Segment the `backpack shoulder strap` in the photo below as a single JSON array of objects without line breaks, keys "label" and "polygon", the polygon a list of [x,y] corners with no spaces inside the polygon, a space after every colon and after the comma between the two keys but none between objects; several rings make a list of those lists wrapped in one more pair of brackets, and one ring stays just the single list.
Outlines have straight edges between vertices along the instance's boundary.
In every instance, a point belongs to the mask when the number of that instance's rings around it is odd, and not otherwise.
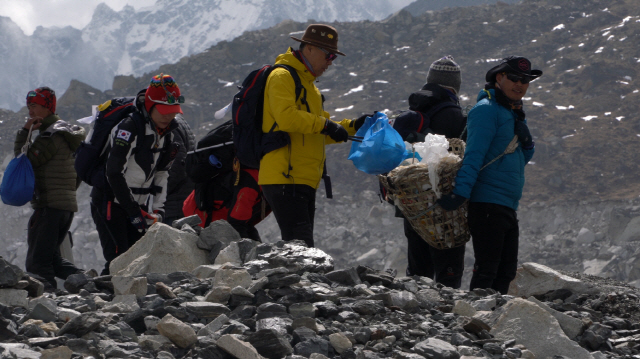
[{"label": "backpack shoulder strap", "polygon": [[424,121],[423,113],[425,115],[429,121],[438,113],[442,110],[455,107],[456,108],[461,109],[461,107],[455,103],[449,101],[445,101],[431,107],[428,111],[424,113],[417,111],[416,112],[421,116],[421,120],[420,127],[417,132],[420,133],[424,133],[429,130],[429,127],[422,128]]},{"label": "backpack shoulder strap", "polygon": [[133,113],[126,116],[123,120],[130,118],[134,122],[136,129],[136,147],[132,150],[132,154],[136,153],[140,150],[141,140],[140,138],[145,136],[146,130],[146,122],[143,115],[137,116]]},{"label": "backpack shoulder strap", "polygon": [[307,109],[307,112],[310,112],[310,108],[306,100],[307,90],[302,84],[298,74],[296,70],[292,66],[286,65],[278,64],[280,65],[274,65],[274,67],[279,67],[284,68],[289,71],[294,81],[295,85],[295,97],[296,102],[302,93],[302,98],[300,98],[301,103],[305,105]]}]

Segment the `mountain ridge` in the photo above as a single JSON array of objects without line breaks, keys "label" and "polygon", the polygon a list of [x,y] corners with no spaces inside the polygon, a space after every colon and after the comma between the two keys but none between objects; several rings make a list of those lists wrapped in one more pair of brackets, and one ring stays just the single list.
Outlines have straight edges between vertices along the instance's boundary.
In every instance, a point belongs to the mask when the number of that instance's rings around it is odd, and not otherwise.
[{"label": "mountain ridge", "polygon": [[[61,92],[66,90],[71,79],[79,80],[101,90],[109,89],[114,75],[137,75],[156,69],[163,64],[174,63],[183,57],[200,52],[220,41],[232,39],[248,31],[272,26],[289,17],[303,22],[313,17],[318,21],[355,21],[365,19],[382,19],[407,4],[411,0],[357,0],[346,2],[331,0],[319,2],[311,0],[298,1],[286,0],[246,0],[240,1],[218,0],[193,0],[188,2],[177,0],[160,0],[155,5],[136,9],[128,5],[119,11],[115,11],[105,4],[98,5],[89,24],[80,30],[69,27],[38,28],[28,37],[8,18],[4,18],[0,27],[5,23],[12,23],[0,36],[5,49],[0,49],[0,66],[10,69],[5,75],[7,85],[0,89],[0,108],[18,110],[22,105],[21,93],[45,84]],[[83,49],[79,53],[73,49]]]}]

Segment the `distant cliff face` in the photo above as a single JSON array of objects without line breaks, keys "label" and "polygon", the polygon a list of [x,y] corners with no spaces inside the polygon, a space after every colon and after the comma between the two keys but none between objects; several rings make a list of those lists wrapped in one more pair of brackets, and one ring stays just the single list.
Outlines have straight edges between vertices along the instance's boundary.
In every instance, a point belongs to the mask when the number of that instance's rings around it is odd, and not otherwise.
[{"label": "distant cliff face", "polygon": [[102,3],[97,7],[90,23],[82,30],[70,28],[38,28],[32,36],[27,36],[8,18],[0,16],[0,66],[3,70],[3,85],[0,89],[0,108],[18,110],[23,104],[23,93],[38,86],[48,85],[61,93],[65,91],[72,80],[79,80],[101,90],[110,89],[114,75],[142,74],[156,69],[165,63],[174,63],[183,57],[198,53],[221,41],[232,39],[247,31],[271,27],[286,19],[301,21],[312,19],[319,21],[345,21],[380,20],[409,4],[412,0],[354,0],[346,2],[338,0],[312,1],[274,0],[247,0],[243,1],[217,0],[195,0],[191,1],[169,0],[159,0],[155,5],[137,10],[128,6],[117,12]]}]

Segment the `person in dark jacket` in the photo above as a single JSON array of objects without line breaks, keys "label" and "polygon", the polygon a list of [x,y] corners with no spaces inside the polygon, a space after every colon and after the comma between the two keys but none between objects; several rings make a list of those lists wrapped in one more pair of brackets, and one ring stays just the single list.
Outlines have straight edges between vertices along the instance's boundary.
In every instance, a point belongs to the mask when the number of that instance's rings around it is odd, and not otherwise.
[{"label": "person in dark jacket", "polygon": [[[106,275],[110,273],[109,268],[111,261],[126,251],[138,240],[142,237],[149,226],[156,222],[161,222],[164,215],[164,205],[167,193],[168,170],[179,149],[179,145],[173,141],[173,131],[178,125],[174,119],[182,110],[180,104],[184,102],[184,97],[180,95],[180,90],[172,76],[161,74],[153,77],[147,89],[139,92],[135,100],[136,110],[114,127],[106,150],[108,154],[105,171],[109,188],[103,189],[94,186],[91,195],[92,216],[98,232],[106,262],[101,274]],[[153,203],[148,203],[151,195],[153,195]]]},{"label": "person in dark jacket", "polygon": [[30,118],[18,132],[14,144],[14,153],[18,156],[26,142],[30,130],[39,130],[39,134],[28,149],[27,156],[32,165],[35,176],[35,190],[31,204],[35,210],[28,223],[28,248],[25,267],[27,271],[45,279],[45,288],[57,289],[56,277],[65,279],[70,275],[83,271],[61,256],[60,247],[71,225],[74,215],[78,211],[76,191],[79,184],[74,166],[74,152],[85,137],[85,130],[80,126],[68,124],[56,115],[56,96],[54,91],[47,87],[41,87],[27,93],[26,101]]},{"label": "person in dark jacket", "polygon": [[165,215],[163,223],[171,225],[174,220],[184,217],[182,209],[184,201],[194,189],[194,184],[187,175],[186,170],[186,160],[187,152],[192,151],[195,147],[195,137],[188,124],[182,114],[178,114],[174,120],[178,125],[174,131],[174,140],[181,145],[170,169],[167,187],[167,197],[164,205]]},{"label": "person in dark jacket", "polygon": [[[466,124],[466,119],[462,113],[457,96],[459,92],[461,83],[461,71],[459,66],[454,60],[452,56],[447,56],[433,62],[430,66],[426,83],[421,90],[411,94],[409,98],[410,110],[403,112],[396,118],[389,121],[401,135],[405,141],[412,142],[424,141],[426,135],[430,133],[444,136],[448,138],[460,138],[463,134]],[[409,222],[396,207],[396,216],[404,218],[404,231],[408,244],[407,254],[408,264],[406,271],[407,276],[419,275],[431,278],[444,285],[454,288],[460,288],[464,267],[465,246],[461,246],[449,249],[440,250],[429,245],[413,228]]]},{"label": "person in dark jacket", "polygon": [[[455,210],[469,199],[468,222],[474,249],[475,262],[470,288],[491,288],[503,294],[507,293],[511,282],[516,276],[519,236],[519,228],[516,212],[522,193],[525,180],[524,168],[534,154],[534,142],[530,133],[523,109],[522,99],[526,94],[530,81],[543,75],[541,70],[532,70],[530,61],[523,57],[510,56],[488,71],[485,77],[487,83],[478,96],[478,102],[468,115],[468,139],[462,166],[455,179],[455,187],[452,193],[441,197],[437,202],[446,210]],[[507,149],[513,140],[517,140],[518,146],[512,154]]]}]

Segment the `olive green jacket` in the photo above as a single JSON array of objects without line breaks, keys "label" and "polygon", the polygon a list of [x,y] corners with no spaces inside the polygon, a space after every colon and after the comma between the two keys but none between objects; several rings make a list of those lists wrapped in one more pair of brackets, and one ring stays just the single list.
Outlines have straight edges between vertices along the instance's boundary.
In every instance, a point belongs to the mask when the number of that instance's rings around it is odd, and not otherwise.
[{"label": "olive green jacket", "polygon": [[[38,135],[28,149],[27,156],[32,164],[35,176],[35,189],[33,198],[31,202],[33,208],[47,207],[75,212],[78,210],[76,195],[76,191],[79,184],[74,166],[74,153],[86,136],[85,129],[77,125],[72,125],[63,121],[56,115],[51,115],[43,119]],[[29,132],[25,129],[19,130],[14,143],[14,155],[19,155],[23,146],[26,142]]]}]

